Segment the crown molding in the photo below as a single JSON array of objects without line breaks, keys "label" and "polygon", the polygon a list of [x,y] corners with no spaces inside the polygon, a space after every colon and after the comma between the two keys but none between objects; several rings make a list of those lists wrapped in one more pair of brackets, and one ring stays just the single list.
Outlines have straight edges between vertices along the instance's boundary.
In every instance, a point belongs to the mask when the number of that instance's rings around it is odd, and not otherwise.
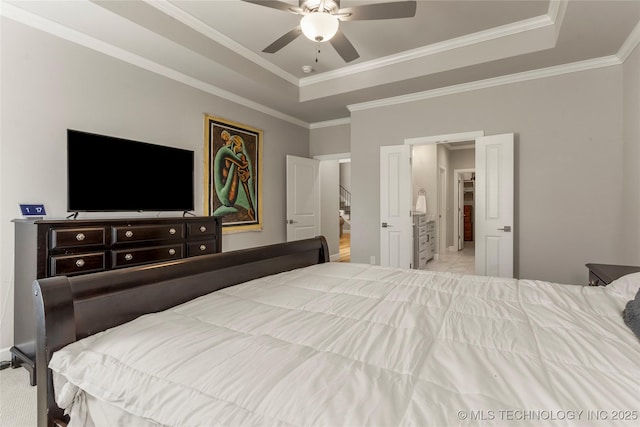
[{"label": "crown molding", "polygon": [[311,123],[309,126],[310,129],[314,129],[344,125],[349,125],[351,122],[350,116],[349,117],[343,118],[332,120],[320,122]]},{"label": "crown molding", "polygon": [[310,125],[309,123],[230,92],[214,85],[202,81],[145,58],[82,33],[60,24],[33,14],[9,3],[3,2],[0,11],[0,15],[15,21],[101,53],[138,67],[227,100],[277,118],[308,129]]},{"label": "crown molding", "polygon": [[224,46],[270,72],[299,87],[299,79],[295,76],[278,67],[242,45],[220,32],[214,29],[202,21],[166,0],[142,0],[147,4],[157,9],[210,39]]},{"label": "crown molding", "polygon": [[317,75],[300,79],[300,87],[307,86],[340,78],[366,71],[370,71],[382,67],[398,64],[420,58],[484,42],[554,25],[554,23],[547,14],[541,16],[528,19],[482,31],[414,49],[409,50],[381,58],[360,63]]},{"label": "crown molding", "polygon": [[348,105],[347,107],[350,112],[358,111],[406,103],[438,97],[494,87],[509,84],[522,82],[576,72],[622,64],[622,61],[615,55],[604,57],[529,71],[493,78],[466,83],[420,92],[361,103]]},{"label": "crown molding", "polygon": [[639,21],[618,51],[616,55],[620,60],[621,62],[625,62],[626,60],[633,51],[640,43],[640,23]]}]

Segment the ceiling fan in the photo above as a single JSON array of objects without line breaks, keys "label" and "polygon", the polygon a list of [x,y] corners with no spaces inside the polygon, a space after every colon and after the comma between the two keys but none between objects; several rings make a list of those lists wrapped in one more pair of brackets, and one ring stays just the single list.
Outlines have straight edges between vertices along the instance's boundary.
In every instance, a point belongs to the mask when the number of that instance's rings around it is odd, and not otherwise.
[{"label": "ceiling fan", "polygon": [[339,28],[339,21],[368,20],[406,18],[415,16],[416,8],[416,1],[402,1],[355,6],[340,9],[340,0],[299,0],[299,6],[297,7],[283,1],[275,0],[266,1],[262,0],[242,0],[247,2],[284,11],[303,16],[299,25],[282,36],[265,48],[262,52],[275,53],[303,34],[312,41],[321,42],[329,41],[345,62],[350,62],[358,58],[359,54],[348,39]]}]

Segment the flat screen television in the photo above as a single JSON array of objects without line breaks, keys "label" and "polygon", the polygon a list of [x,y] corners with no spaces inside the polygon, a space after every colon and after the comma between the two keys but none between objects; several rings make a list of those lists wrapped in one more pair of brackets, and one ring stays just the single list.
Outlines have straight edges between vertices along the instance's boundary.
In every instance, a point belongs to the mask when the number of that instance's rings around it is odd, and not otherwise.
[{"label": "flat screen television", "polygon": [[140,211],[194,211],[194,151],[170,147],[67,129],[67,196],[69,212]]}]

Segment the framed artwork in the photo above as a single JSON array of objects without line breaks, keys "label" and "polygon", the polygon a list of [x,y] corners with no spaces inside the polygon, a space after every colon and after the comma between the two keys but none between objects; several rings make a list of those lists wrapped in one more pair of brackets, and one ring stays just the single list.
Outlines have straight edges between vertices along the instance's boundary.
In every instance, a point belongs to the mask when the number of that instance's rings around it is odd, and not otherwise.
[{"label": "framed artwork", "polygon": [[205,138],[204,143],[205,175],[205,215],[221,216],[223,233],[262,230],[263,225],[262,214],[262,146],[263,134],[262,130],[238,123],[205,114]]}]

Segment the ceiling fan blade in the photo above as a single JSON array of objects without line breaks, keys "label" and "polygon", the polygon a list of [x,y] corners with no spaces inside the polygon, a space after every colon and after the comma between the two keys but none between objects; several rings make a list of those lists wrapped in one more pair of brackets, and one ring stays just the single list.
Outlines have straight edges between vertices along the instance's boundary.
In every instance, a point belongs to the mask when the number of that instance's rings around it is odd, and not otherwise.
[{"label": "ceiling fan blade", "polygon": [[334,48],[337,52],[343,59],[347,63],[352,61],[360,57],[360,56],[354,47],[341,30],[337,30],[339,31],[329,41]]},{"label": "ceiling fan blade", "polygon": [[349,7],[339,10],[335,15],[342,21],[365,20],[392,19],[401,18],[415,17],[417,1],[397,1],[399,2],[380,3]]},{"label": "ceiling fan blade", "polygon": [[294,40],[302,34],[302,30],[300,26],[298,26],[285,34],[261,51],[263,52],[270,53],[274,53],[278,51]]},{"label": "ceiling fan blade", "polygon": [[242,1],[249,3],[276,9],[296,14],[300,14],[303,12],[301,8],[297,7],[285,2],[276,0],[242,0]]}]

